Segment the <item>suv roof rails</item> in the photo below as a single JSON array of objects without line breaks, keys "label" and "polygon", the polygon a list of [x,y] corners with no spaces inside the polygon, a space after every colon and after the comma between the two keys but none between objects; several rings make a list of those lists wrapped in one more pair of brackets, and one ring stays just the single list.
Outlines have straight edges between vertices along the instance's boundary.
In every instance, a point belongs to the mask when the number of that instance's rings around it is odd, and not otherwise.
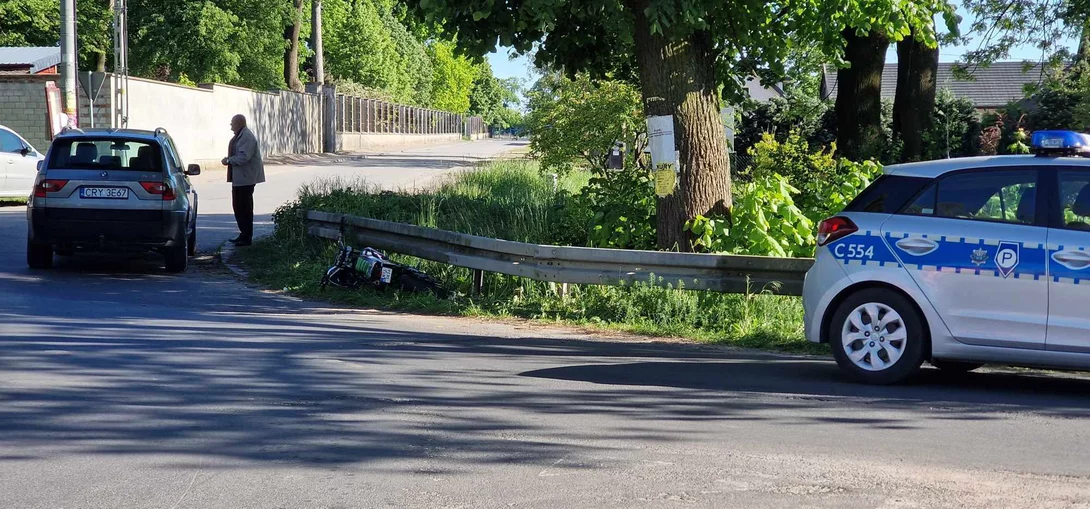
[{"label": "suv roof rails", "polygon": [[62,128],[60,133],[63,134],[72,131],[77,132],[81,134],[85,134],[83,130],[75,126],[67,125],[63,127]]},{"label": "suv roof rails", "polygon": [[163,135],[167,135],[169,134],[166,129],[161,127],[157,127],[153,133],[157,136]]}]

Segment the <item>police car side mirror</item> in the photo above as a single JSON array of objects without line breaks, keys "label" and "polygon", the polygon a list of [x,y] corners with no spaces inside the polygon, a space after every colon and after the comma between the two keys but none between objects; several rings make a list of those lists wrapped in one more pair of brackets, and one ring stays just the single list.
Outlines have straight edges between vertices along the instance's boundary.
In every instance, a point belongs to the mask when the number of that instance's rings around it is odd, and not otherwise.
[{"label": "police car side mirror", "polygon": [[20,151],[20,153],[23,157],[27,157],[30,154],[31,150],[28,146],[23,146]]},{"label": "police car side mirror", "polygon": [[44,165],[44,161],[43,160],[39,160],[36,164],[36,168],[39,173],[42,169]]}]

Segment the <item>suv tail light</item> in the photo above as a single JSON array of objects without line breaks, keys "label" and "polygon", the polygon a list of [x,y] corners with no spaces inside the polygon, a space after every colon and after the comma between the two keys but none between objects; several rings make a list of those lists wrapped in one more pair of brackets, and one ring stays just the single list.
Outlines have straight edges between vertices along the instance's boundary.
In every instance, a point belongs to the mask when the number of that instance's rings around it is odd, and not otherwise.
[{"label": "suv tail light", "polygon": [[176,194],[169,184],[164,182],[140,182],[140,185],[149,193],[155,195],[161,195],[163,201],[170,201],[176,199]]},{"label": "suv tail light", "polygon": [[820,224],[818,229],[817,242],[818,246],[823,246],[829,243],[858,231],[857,225],[848,218],[840,216],[836,216],[823,220]]},{"label": "suv tail light", "polygon": [[68,180],[52,179],[44,179],[37,184],[34,189],[34,196],[40,198],[45,198],[48,193],[52,193],[60,191],[68,182]]}]

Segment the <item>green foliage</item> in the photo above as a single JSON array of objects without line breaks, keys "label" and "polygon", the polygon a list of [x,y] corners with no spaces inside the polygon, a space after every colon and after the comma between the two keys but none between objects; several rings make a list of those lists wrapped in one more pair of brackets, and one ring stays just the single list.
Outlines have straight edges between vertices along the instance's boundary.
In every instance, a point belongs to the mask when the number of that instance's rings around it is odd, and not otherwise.
[{"label": "green foliage", "polygon": [[754,287],[748,295],[736,295],[684,290],[683,286],[654,276],[622,286],[569,285],[563,298],[556,284],[486,273],[483,296],[470,297],[471,271],[394,254],[396,261],[412,264],[435,276],[458,295],[443,301],[430,296],[389,292],[318,290],[318,280],[336,255],[331,243],[308,237],[303,211],[315,208],[438,227],[456,231],[553,244],[566,244],[574,234],[585,236],[588,211],[576,193],[587,184],[586,173],[574,172],[560,180],[555,192],[551,180],[542,178],[534,162],[513,161],[489,164],[477,171],[458,175],[424,196],[385,192],[360,184],[327,182],[303,188],[298,200],[274,214],[275,234],[239,254],[255,280],[270,287],[306,297],[377,308],[492,317],[518,317],[580,324],[661,336],[684,336],[705,341],[797,351],[821,351],[802,340],[801,299],[764,294],[762,288]]},{"label": "green foliage", "polygon": [[923,160],[930,160],[946,158],[948,147],[950,157],[963,157],[979,155],[980,149],[981,120],[971,100],[956,98],[949,89],[944,88],[937,91],[935,109],[932,115],[930,128],[923,133]]},{"label": "green foliage", "polygon": [[512,107],[518,105],[520,85],[517,79],[511,78],[502,80],[495,77],[488,61],[484,60],[477,66],[471,92],[469,96],[470,105],[469,112],[474,115],[481,116],[486,124],[503,129],[522,123],[521,114]]},{"label": "green foliage", "polygon": [[685,224],[685,229],[693,235],[693,247],[699,251],[776,256],[811,256],[815,250],[814,223],[840,211],[881,173],[881,167],[873,161],[859,163],[834,157],[835,143],[828,149],[811,150],[808,144],[798,134],[790,133],[782,144],[769,133],[750,149],[754,161],[745,177],[744,182],[736,186],[731,218],[697,216]]},{"label": "green foliage", "polygon": [[1064,46],[1065,39],[1084,31],[1090,12],[1090,3],[1082,1],[1030,0],[962,0],[962,5],[974,18],[971,28],[972,33],[981,34],[975,49],[968,51],[963,59],[967,69],[1010,58],[1013,49],[1023,46],[1030,46],[1040,50],[1041,60],[1056,64],[1068,59],[1069,55]]},{"label": "green foliage", "polygon": [[743,154],[748,153],[751,147],[760,142],[764,134],[771,133],[777,141],[784,142],[788,136],[794,134],[806,140],[810,145],[815,147],[828,146],[835,140],[835,114],[832,103],[828,101],[821,101],[816,87],[801,85],[787,87],[785,98],[776,97],[768,101],[748,101],[743,105],[735,140],[735,151]]},{"label": "green foliage", "polygon": [[593,81],[586,75],[579,75],[572,79],[555,75],[547,75],[529,92],[530,110],[527,121],[531,134],[531,152],[540,159],[543,171],[564,173],[570,170],[577,159],[581,159],[592,168],[604,168],[609,149],[618,141],[624,142],[631,152],[642,153],[641,137],[646,130],[639,93],[631,84],[617,81]]},{"label": "green foliage", "polygon": [[290,13],[288,2],[272,4],[259,0],[221,0],[216,2],[199,0],[131,0],[129,4],[129,23],[131,28],[130,55],[133,74],[162,80],[175,81],[183,74],[195,82],[217,82],[261,88],[283,87],[283,54],[286,43],[283,38],[283,26]]},{"label": "green foliage", "polygon": [[[54,47],[59,45],[60,31],[59,0],[0,0],[0,46],[33,46]],[[80,69],[87,70],[95,68],[99,53],[107,55],[112,54],[111,14],[108,8],[107,0],[84,0],[79,3],[76,20],[77,30],[77,50]]]},{"label": "green foliage", "polygon": [[652,180],[648,171],[630,168],[623,170],[596,170],[581,195],[586,200],[593,215],[589,223],[589,245],[596,247],[607,247],[627,249],[655,249],[656,201]]},{"label": "green foliage", "polygon": [[813,254],[814,236],[814,224],[796,204],[794,198],[800,191],[789,183],[787,178],[780,175],[768,175],[740,185],[731,212],[731,224],[719,217],[708,218],[700,216],[686,222],[685,229],[694,235],[694,249],[705,251],[774,256],[804,256]]},{"label": "green foliage", "polygon": [[439,109],[456,113],[467,113],[470,108],[470,93],[476,73],[474,66],[465,56],[455,55],[455,47],[452,42],[442,41],[434,41],[428,47],[428,54],[431,59],[434,70],[433,81],[433,106]]},{"label": "green foliage", "polygon": [[323,15],[324,45],[326,72],[333,76],[351,81],[365,87],[377,89],[396,88],[399,68],[398,48],[385,22],[386,14],[372,0],[324,0],[323,5]]},{"label": "green foliage", "polygon": [[1029,141],[1029,135],[1023,128],[1019,128],[1014,134],[1013,140],[1011,144],[1007,146],[1007,152],[1011,154],[1029,154],[1031,150],[1028,143]]}]

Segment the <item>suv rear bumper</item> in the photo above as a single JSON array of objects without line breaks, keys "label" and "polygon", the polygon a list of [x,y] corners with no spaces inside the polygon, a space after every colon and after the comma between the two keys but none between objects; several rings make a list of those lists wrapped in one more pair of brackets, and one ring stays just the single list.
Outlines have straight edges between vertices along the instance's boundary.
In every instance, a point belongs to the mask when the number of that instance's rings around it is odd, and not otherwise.
[{"label": "suv rear bumper", "polygon": [[135,211],[85,211],[82,218],[78,209],[69,209],[64,213],[57,214],[60,209],[30,209],[28,213],[29,238],[32,242],[67,247],[78,247],[95,249],[154,248],[173,247],[183,243],[186,233],[186,213],[182,211],[150,211],[134,214]]}]

